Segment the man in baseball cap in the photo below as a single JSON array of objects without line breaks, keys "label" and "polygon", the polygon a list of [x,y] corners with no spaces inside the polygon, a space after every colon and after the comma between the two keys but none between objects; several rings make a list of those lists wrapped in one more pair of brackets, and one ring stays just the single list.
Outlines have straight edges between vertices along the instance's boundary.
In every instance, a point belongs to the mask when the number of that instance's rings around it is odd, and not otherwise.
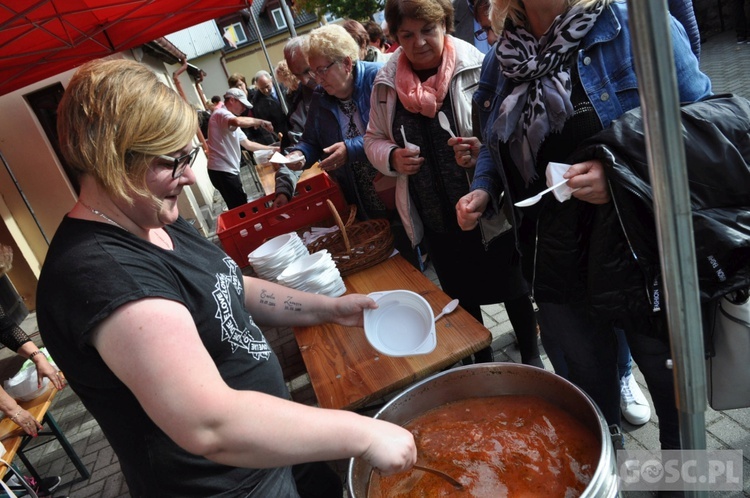
[{"label": "man in baseball cap", "polygon": [[243,104],[246,108],[250,109],[253,107],[247,98],[247,96],[243,90],[239,88],[231,88],[226,91],[224,96],[225,102],[229,97],[236,100]]},{"label": "man in baseball cap", "polygon": [[258,150],[268,150],[279,151],[278,147],[269,146],[248,140],[241,128],[251,127],[256,128],[261,127],[273,132],[273,128],[270,122],[252,117],[241,116],[246,109],[253,108],[244,91],[239,88],[229,88],[224,95],[224,106],[215,110],[211,115],[208,128],[208,143],[209,151],[207,168],[209,177],[213,185],[221,194],[229,210],[242,205],[248,201],[240,178],[241,148],[254,152]]}]

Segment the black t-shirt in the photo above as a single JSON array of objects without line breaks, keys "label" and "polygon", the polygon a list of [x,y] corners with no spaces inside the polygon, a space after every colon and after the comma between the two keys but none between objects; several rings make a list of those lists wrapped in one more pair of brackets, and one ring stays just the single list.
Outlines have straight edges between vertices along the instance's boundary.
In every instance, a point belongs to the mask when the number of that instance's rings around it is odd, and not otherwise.
[{"label": "black t-shirt", "polygon": [[[241,272],[232,259],[201,235],[182,218],[166,228],[174,244],[174,251],[164,250],[113,225],[65,217],[51,244],[39,280],[37,300],[37,320],[45,345],[86,407],[97,420],[118,456],[132,496],[260,496],[297,497],[289,467],[273,469],[246,469],[221,465],[183,450],[149,419],[134,396],[106,365],[91,344],[92,331],[117,308],[129,302],[153,297],[182,302],[192,315],[201,339],[225,382],[234,389],[258,391],[284,398],[289,398],[277,358],[244,306],[244,290]],[[253,418],[253,411],[250,405],[245,412],[235,414],[238,420]],[[175,372],[175,382],[191,381]],[[185,406],[185,410],[201,408]]]}]

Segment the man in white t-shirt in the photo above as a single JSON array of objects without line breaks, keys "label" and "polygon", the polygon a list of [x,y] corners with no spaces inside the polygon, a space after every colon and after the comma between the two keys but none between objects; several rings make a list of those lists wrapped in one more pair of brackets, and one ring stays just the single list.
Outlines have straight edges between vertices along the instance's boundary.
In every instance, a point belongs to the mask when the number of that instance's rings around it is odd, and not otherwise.
[{"label": "man in white t-shirt", "polygon": [[213,110],[209,122],[208,145],[209,149],[208,162],[208,175],[213,185],[221,194],[229,210],[244,204],[248,201],[240,179],[241,147],[253,152],[259,150],[268,150],[279,151],[278,147],[269,146],[248,140],[240,128],[261,127],[273,132],[273,127],[269,121],[248,117],[239,116],[247,109],[252,108],[244,91],[238,88],[231,88],[224,94],[224,107]]}]

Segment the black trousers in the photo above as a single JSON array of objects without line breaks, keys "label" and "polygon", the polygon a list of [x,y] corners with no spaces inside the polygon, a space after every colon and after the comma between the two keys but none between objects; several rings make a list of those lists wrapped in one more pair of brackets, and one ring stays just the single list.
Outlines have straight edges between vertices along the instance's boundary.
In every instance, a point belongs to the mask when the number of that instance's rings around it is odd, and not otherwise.
[{"label": "black trousers", "polygon": [[208,169],[208,176],[213,186],[219,191],[229,210],[247,203],[247,196],[243,188],[239,174],[233,174],[225,172],[212,170]]}]

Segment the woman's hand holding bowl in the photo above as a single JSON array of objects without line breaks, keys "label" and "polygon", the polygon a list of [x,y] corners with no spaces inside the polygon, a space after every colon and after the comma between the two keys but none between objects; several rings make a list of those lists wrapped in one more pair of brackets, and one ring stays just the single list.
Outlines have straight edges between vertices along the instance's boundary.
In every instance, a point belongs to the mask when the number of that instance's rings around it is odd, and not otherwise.
[{"label": "woman's hand holding bowl", "polygon": [[416,174],[419,170],[424,161],[424,157],[420,157],[420,148],[410,144],[410,146],[403,148],[397,148],[392,151],[390,161],[393,169],[400,174],[409,175]]}]

